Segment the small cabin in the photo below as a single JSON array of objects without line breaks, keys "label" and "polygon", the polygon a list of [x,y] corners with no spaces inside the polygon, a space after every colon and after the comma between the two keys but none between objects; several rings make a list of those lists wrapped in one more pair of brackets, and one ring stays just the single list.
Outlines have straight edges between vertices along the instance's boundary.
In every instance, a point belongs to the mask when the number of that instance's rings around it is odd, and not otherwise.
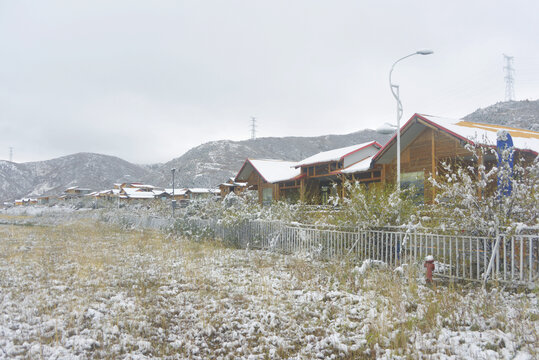
[{"label": "small cabin", "polygon": [[51,197],[49,196],[42,196],[37,198],[37,201],[39,205],[46,205],[50,203],[51,199]]},{"label": "small cabin", "polygon": [[299,196],[299,191],[300,185],[298,181],[300,175],[300,169],[296,168],[296,162],[266,159],[247,159],[234,179],[235,182],[246,183],[247,190],[254,190],[258,191],[259,202],[263,204],[269,204],[273,201],[285,200],[290,201],[295,201]]},{"label": "small cabin", "polygon": [[132,187],[124,187],[119,191],[119,195],[121,199],[130,200],[151,200],[155,199],[155,195],[153,191],[148,191],[148,189],[146,188]]},{"label": "small cabin", "polygon": [[241,193],[247,189],[247,183],[245,182],[237,182],[233,179],[235,178],[230,178],[227,182],[220,184],[219,187],[221,198],[223,198],[227,196],[227,195],[231,193],[235,193],[237,195],[241,194]]},{"label": "small cabin", "polygon": [[92,191],[91,189],[83,188],[81,188],[77,186],[67,188],[64,192],[64,194],[66,199],[71,198],[82,197],[91,193]]},{"label": "small cabin", "polygon": [[157,198],[163,199],[173,199],[177,201],[187,201],[188,199],[187,189],[185,188],[176,188],[175,187],[174,192],[172,188],[166,188],[163,192],[158,195],[157,194]]},{"label": "small cabin", "polygon": [[19,199],[15,200],[14,204],[17,206],[23,206],[34,205],[38,204],[38,200],[34,198],[21,198],[23,199]]},{"label": "small cabin", "polygon": [[215,196],[220,196],[220,190],[216,189],[204,188],[187,188],[186,191],[187,198],[190,200],[195,200],[206,199],[211,198]]}]

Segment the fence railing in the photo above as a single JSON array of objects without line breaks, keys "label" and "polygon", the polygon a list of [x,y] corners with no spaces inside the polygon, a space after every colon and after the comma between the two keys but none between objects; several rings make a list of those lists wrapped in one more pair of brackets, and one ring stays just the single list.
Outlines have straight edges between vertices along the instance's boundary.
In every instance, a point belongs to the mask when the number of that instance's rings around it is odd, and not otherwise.
[{"label": "fence railing", "polygon": [[494,261],[488,279],[515,284],[525,284],[536,283],[539,279],[539,234],[537,229],[513,235],[499,234],[500,239],[499,246],[495,246],[496,236],[485,236],[433,233],[422,230],[381,229],[377,230],[354,230],[322,229],[273,221],[247,221],[233,225],[227,225],[215,220],[190,218],[178,222],[179,229],[193,234],[218,237],[243,248],[255,248],[288,253],[306,252],[322,258],[348,258],[360,260],[370,259],[382,261],[395,268],[404,264],[422,264],[427,255],[432,255],[435,260],[435,275],[455,279],[483,281],[491,260]]}]

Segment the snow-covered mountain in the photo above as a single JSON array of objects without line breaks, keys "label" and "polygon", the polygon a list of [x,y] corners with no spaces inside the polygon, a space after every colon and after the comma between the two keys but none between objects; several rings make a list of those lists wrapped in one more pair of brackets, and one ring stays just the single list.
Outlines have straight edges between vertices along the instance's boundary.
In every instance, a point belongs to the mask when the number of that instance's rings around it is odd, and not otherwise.
[{"label": "snow-covered mountain", "polygon": [[518,101],[500,102],[485,108],[476,110],[476,111],[464,117],[468,121],[503,125],[525,129],[539,131],[539,100],[529,101],[531,100],[526,100],[522,101]]},{"label": "snow-covered mountain", "polygon": [[15,163],[7,161],[0,161],[0,200],[6,201],[25,196],[37,196],[51,194],[61,194],[67,187],[78,186],[97,190],[111,188],[113,183],[124,181],[140,181],[152,172],[147,169],[116,157],[105,155],[89,153],[78,153],[46,161],[22,163]]},{"label": "snow-covered mountain", "polygon": [[[213,187],[235,175],[247,157],[263,159],[277,159],[297,161],[319,152],[360,143],[374,139],[383,144],[390,138],[386,135],[381,135],[371,130],[363,130],[351,134],[314,137],[259,138],[254,140],[236,141],[223,140],[205,143],[166,163],[141,166],[133,164],[113,156],[85,153],[80,153],[46,161],[25,163],[13,163],[6,161],[0,161],[0,201],[6,201],[25,196],[37,196],[45,194],[60,194],[68,186],[80,186],[97,190],[110,188],[114,182],[132,181],[140,181],[160,186],[171,186],[171,168],[176,168],[176,187]],[[525,101],[501,102],[486,108],[480,109],[464,118],[470,121],[500,124],[539,131],[539,101]]]}]

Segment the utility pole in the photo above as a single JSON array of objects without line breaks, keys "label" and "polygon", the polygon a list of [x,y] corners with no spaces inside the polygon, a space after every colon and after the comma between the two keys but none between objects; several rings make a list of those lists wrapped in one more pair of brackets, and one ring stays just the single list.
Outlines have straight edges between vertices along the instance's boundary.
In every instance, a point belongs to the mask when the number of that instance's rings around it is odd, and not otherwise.
[{"label": "utility pole", "polygon": [[256,119],[255,117],[251,117],[251,140],[257,139],[256,138]]},{"label": "utility pole", "polygon": [[175,176],[176,168],[172,168],[171,170],[172,176],[172,218],[174,218],[174,211],[176,206],[175,191]]},{"label": "utility pole", "polygon": [[9,147],[10,152],[9,153],[9,161],[12,162],[13,162],[13,147]]},{"label": "utility pole", "polygon": [[514,94],[514,79],[513,75],[514,71],[513,64],[514,57],[503,54],[505,62],[504,71],[505,69],[505,99],[506,101],[510,101],[514,100],[515,95]]}]

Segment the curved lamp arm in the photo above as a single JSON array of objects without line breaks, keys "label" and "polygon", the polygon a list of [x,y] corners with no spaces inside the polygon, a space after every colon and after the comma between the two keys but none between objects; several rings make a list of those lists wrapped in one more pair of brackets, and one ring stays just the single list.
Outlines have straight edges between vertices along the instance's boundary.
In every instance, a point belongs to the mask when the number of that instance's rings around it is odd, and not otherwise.
[{"label": "curved lamp arm", "polygon": [[392,73],[396,64],[405,59],[412,56],[417,55],[428,55],[433,54],[433,50],[424,49],[426,50],[420,50],[405,56],[401,58],[394,62],[389,73],[389,83],[392,94],[396,100],[398,104],[398,115],[399,121],[402,116],[403,110],[402,104],[400,100],[399,95],[395,91],[396,88],[398,92],[398,85],[394,85],[392,82]]}]

